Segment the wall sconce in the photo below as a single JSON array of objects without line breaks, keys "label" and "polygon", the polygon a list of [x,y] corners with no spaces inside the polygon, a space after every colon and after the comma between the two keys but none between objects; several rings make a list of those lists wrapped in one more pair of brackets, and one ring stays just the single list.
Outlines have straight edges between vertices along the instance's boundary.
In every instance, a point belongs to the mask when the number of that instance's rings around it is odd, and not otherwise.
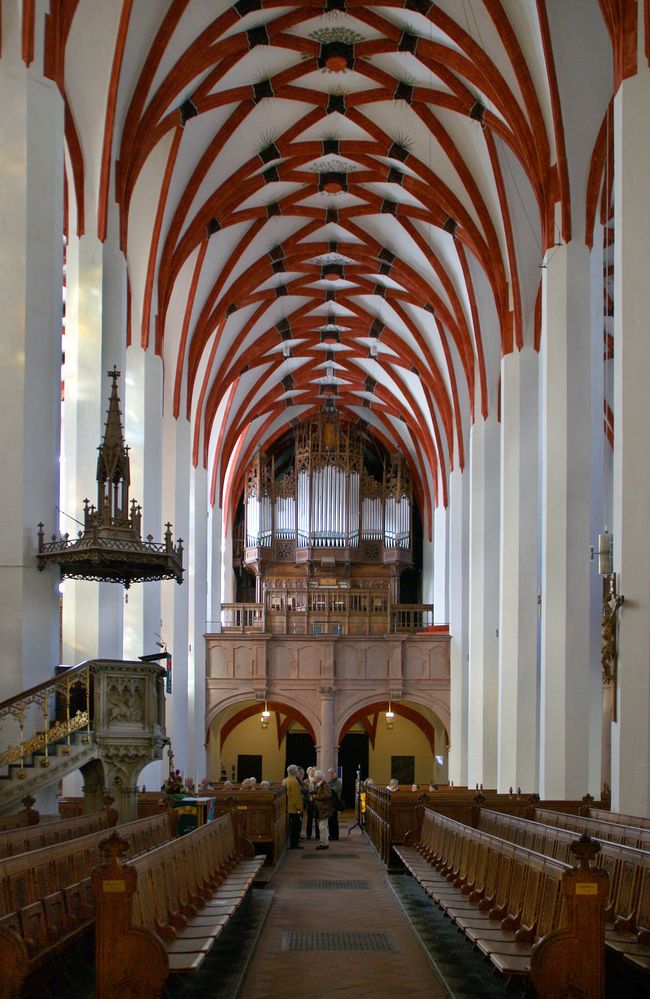
[{"label": "wall sconce", "polygon": [[262,729],[268,729],[271,714],[268,708],[266,700],[265,699],[264,705],[264,709],[261,716],[261,725]]},{"label": "wall sconce", "polygon": [[388,709],[386,712],[386,724],[387,730],[392,730],[394,726],[394,713],[392,707],[391,701],[389,698],[389,704]]}]

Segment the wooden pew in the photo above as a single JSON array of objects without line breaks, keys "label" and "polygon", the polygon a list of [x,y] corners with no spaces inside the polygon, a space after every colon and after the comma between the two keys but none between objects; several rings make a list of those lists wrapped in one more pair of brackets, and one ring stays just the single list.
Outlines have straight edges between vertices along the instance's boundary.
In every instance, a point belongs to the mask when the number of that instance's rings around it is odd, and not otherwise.
[{"label": "wooden pew", "polygon": [[[91,870],[103,859],[99,844],[107,837],[104,829],[75,840],[0,860],[0,994],[3,998],[17,995],[26,975],[36,968],[53,952],[60,949],[91,925],[94,917],[94,902],[90,881]],[[129,852],[133,854],[142,853],[169,839],[173,834],[172,820],[166,812],[153,817],[125,824],[118,828],[128,836]]]},{"label": "wooden pew", "polygon": [[96,999],[116,999],[125,995],[160,996],[169,973],[192,973],[199,969],[211,947],[244,899],[264,861],[264,856],[255,856],[252,843],[235,837],[231,815],[227,814],[127,864],[120,861],[129,845],[116,831],[101,844],[108,860],[93,872],[92,882],[96,903]]},{"label": "wooden pew", "polygon": [[619,823],[589,817],[562,813],[542,807],[537,807],[527,817],[531,818],[538,822],[571,830],[580,834],[585,833],[590,836],[644,850],[650,850],[650,829],[637,828]]},{"label": "wooden pew", "polygon": [[21,800],[25,808],[22,811],[12,814],[4,816],[0,816],[0,834],[6,831],[12,831],[21,828],[34,826],[38,824],[40,817],[39,812],[32,808],[36,801],[30,794]]},{"label": "wooden pew", "polygon": [[114,799],[108,798],[104,809],[99,812],[14,830],[0,832],[0,859],[24,853],[58,843],[77,838],[96,831],[104,831],[117,823],[118,813],[112,806]]},{"label": "wooden pew", "polygon": [[270,790],[256,790],[235,791],[228,789],[212,791],[202,797],[213,797],[215,805],[215,815],[218,816],[234,810],[236,814],[236,835],[251,841],[257,852],[265,852],[268,864],[277,865],[286,846],[288,833],[286,805],[286,790],[283,785]]},{"label": "wooden pew", "polygon": [[586,811],[587,817],[603,822],[613,823],[627,826],[635,828],[650,829],[650,818],[641,817],[614,812],[604,809],[589,807]]},{"label": "wooden pew", "polygon": [[[480,806],[522,816],[539,803],[539,796],[519,792],[499,793],[493,789],[440,786],[437,791],[414,791],[406,788],[391,792],[376,785],[366,788],[365,827],[369,837],[385,864],[390,865],[394,860],[391,846],[403,843],[406,833],[416,828],[423,806],[466,824],[471,824],[476,810]],[[548,807],[577,814],[583,805],[583,800],[561,802],[548,800],[542,804]]]},{"label": "wooden pew", "polygon": [[596,999],[604,996],[604,910],[608,881],[607,874],[591,865],[600,847],[587,838],[574,842],[573,851],[578,858],[577,868],[552,859],[425,809],[420,836],[409,834],[403,846],[394,848],[409,870],[464,933],[508,979],[530,975],[539,999],[556,999],[557,995],[581,994]]},{"label": "wooden pew", "polygon": [[[609,892],[605,908],[605,944],[607,949],[620,955],[643,971],[650,971],[650,852],[616,843],[596,839],[600,846],[597,863],[609,875]],[[566,861],[569,857],[571,844],[576,841],[574,832],[562,827],[544,825],[538,822],[505,815],[491,811],[481,810],[478,829],[534,850],[547,856]]]}]

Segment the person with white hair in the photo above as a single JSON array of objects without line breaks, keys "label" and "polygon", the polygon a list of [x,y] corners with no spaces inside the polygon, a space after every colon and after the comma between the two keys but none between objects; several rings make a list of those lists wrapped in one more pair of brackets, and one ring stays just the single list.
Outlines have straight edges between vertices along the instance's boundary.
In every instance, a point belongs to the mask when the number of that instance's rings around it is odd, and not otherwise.
[{"label": "person with white hair", "polygon": [[298,779],[298,767],[292,764],[287,767],[287,776],[283,782],[286,789],[286,800],[288,820],[290,849],[303,849],[299,842],[302,819],[303,802],[302,789]]},{"label": "person with white hair", "polygon": [[331,788],[322,770],[316,770],[314,774],[315,787],[314,796],[314,803],[316,807],[318,822],[319,837],[320,841],[316,849],[321,850],[329,849],[328,834],[328,823],[332,813],[332,793]]}]

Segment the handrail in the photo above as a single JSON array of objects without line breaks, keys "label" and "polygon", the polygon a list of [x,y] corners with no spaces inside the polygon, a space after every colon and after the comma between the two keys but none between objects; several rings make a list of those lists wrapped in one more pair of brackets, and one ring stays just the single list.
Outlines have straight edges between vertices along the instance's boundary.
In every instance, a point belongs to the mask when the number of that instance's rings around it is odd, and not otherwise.
[{"label": "handrail", "polygon": [[[52,685],[58,678],[52,678],[30,688],[28,688],[17,695],[0,703],[0,714],[13,703],[21,700],[27,696],[35,693]],[[89,664],[85,662],[69,668],[68,668],[65,675],[69,676],[74,672],[82,669]]]},{"label": "handrail", "polygon": [[[85,742],[90,740],[90,728],[91,664],[87,662],[71,668],[61,675],[30,688],[0,704],[0,724],[7,719],[13,719],[19,726],[19,741],[0,752],[0,766],[5,766],[19,762],[21,769],[18,776],[24,775],[25,757],[39,750],[46,750],[40,765],[46,768],[49,764],[49,746],[66,739],[64,752],[69,754],[72,734],[85,729]],[[25,724],[28,710],[33,707],[42,713],[42,728],[25,736]],[[72,714],[71,703],[72,690],[79,687],[84,707],[78,707]],[[64,707],[65,718],[52,718],[57,697]]]}]

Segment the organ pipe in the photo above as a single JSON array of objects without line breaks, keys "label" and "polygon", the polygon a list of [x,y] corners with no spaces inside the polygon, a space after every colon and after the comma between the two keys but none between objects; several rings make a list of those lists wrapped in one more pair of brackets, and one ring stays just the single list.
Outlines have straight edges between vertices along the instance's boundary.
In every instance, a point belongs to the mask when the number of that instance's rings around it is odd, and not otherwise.
[{"label": "organ pipe", "polygon": [[247,473],[244,505],[246,547],[270,547],[278,540],[295,540],[298,547],[357,547],[361,541],[383,542],[385,548],[410,549],[412,487],[403,456],[391,455],[381,483],[363,466],[364,437],[359,430],[341,421],[336,411],[330,410],[298,427],[294,467],[275,480],[273,459],[261,452],[256,455]]}]

